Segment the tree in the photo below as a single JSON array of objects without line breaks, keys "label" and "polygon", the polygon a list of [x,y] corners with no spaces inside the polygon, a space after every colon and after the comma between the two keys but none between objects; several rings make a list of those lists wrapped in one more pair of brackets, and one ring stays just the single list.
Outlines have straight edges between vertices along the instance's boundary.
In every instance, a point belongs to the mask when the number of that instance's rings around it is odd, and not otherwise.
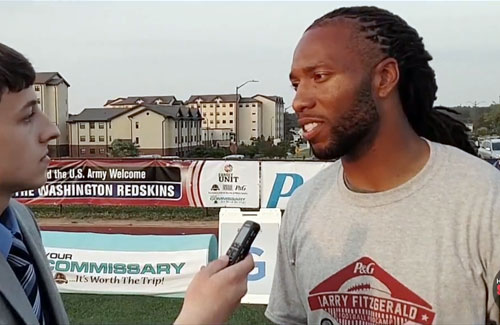
[{"label": "tree", "polygon": [[139,154],[138,146],[130,141],[131,140],[116,139],[112,141],[111,148],[111,155],[114,157],[137,157]]},{"label": "tree", "polygon": [[192,158],[221,158],[230,154],[229,148],[219,147],[217,148],[200,146],[195,148],[187,155],[187,157]]}]

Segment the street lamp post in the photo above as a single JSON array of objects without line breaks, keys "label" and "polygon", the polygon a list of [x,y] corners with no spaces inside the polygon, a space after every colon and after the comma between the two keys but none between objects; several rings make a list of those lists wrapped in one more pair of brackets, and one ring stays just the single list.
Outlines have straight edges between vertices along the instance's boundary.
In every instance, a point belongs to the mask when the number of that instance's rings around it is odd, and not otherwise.
[{"label": "street lamp post", "polygon": [[238,136],[238,132],[239,126],[238,128],[238,123],[239,117],[238,119],[239,103],[239,98],[238,93],[239,89],[246,85],[246,84],[251,83],[260,82],[257,80],[249,80],[245,82],[238,86],[236,86],[236,98],[235,103],[236,101],[235,114],[235,140],[238,145],[239,141]]}]

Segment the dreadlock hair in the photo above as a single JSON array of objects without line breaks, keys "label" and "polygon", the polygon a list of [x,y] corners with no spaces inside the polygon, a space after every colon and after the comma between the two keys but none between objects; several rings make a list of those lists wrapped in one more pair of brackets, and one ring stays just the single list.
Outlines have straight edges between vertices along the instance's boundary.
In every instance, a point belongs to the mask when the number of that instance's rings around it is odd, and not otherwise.
[{"label": "dreadlock hair", "polygon": [[372,6],[357,6],[340,8],[330,12],[315,21],[306,31],[332,23],[335,18],[342,18],[352,20],[359,26],[359,31],[364,38],[380,49],[381,53],[397,60],[400,76],[398,88],[404,112],[411,126],[418,135],[433,141],[454,146],[474,155],[477,153],[469,141],[466,126],[443,111],[450,113],[460,114],[453,110],[442,106],[432,107],[436,97],[437,87],[434,70],[430,67],[429,62],[433,58],[425,49],[421,38],[415,29],[410,26],[400,17],[386,10]]},{"label": "dreadlock hair", "polygon": [[20,53],[13,49],[1,43],[0,44],[0,99],[5,92],[19,92],[33,85],[35,81],[36,73],[30,62]]}]

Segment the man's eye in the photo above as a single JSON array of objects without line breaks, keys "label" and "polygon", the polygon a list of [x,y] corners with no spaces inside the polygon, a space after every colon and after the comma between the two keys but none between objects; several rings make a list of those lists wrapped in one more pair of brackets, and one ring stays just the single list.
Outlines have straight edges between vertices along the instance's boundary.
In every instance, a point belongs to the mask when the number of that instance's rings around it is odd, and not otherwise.
[{"label": "man's eye", "polygon": [[322,73],[315,73],[314,76],[314,80],[318,82],[324,81],[326,79],[327,75],[328,74]]},{"label": "man's eye", "polygon": [[29,115],[24,118],[25,123],[26,122],[30,122],[32,117],[33,117],[35,113],[34,112],[33,110]]}]

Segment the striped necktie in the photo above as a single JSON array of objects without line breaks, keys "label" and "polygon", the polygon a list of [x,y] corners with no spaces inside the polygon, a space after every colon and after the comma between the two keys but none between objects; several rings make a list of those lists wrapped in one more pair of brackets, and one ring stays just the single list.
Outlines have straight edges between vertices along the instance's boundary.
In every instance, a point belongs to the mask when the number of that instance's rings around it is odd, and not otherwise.
[{"label": "striped necktie", "polygon": [[7,259],[8,262],[15,274],[26,294],[31,305],[35,315],[41,324],[45,324],[44,319],[41,302],[41,298],[37,282],[35,270],[32,261],[31,257],[22,239],[22,235],[18,233],[13,236],[12,246]]}]

